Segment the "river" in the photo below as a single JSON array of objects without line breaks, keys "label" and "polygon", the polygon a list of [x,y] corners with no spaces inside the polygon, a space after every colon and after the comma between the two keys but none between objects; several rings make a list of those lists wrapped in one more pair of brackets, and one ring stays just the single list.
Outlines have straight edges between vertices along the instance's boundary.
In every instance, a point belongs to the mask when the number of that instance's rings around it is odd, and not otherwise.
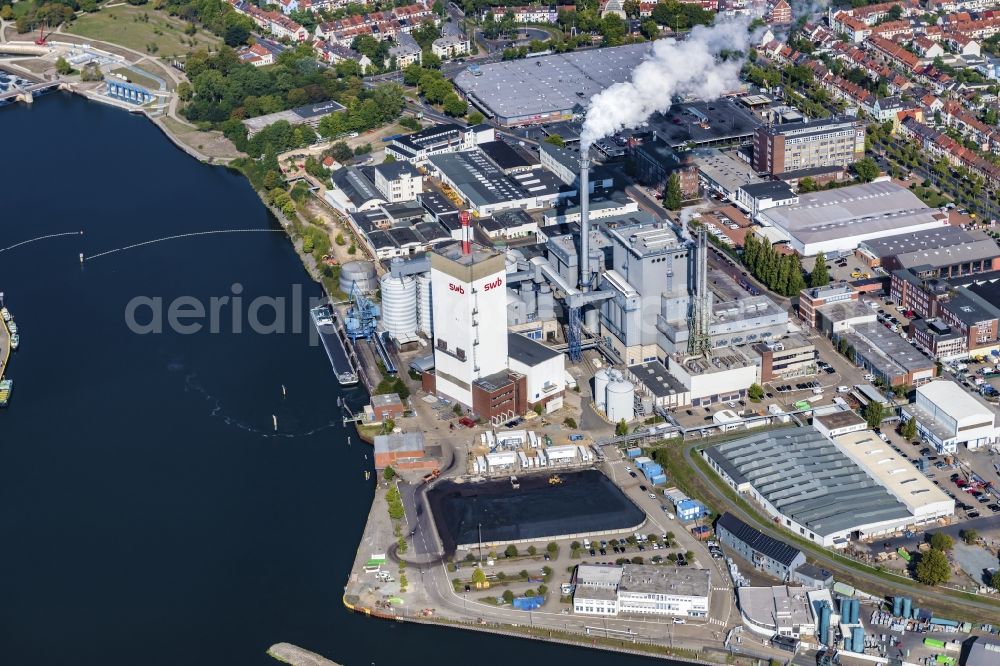
[{"label": "river", "polygon": [[[19,326],[22,342],[7,371],[15,383],[12,404],[0,413],[0,645],[3,663],[64,666],[266,665],[266,647],[281,640],[296,643],[346,665],[407,661],[453,663],[472,657],[478,665],[572,661],[576,664],[639,663],[639,658],[454,630],[365,619],[344,609],[340,600],[374,490],[362,473],[371,466],[371,449],[356,442],[348,447],[335,402],[341,393],[322,348],[311,344],[303,307],[291,313],[299,287],[303,298],[319,295],[283,233],[257,232],[201,235],[158,242],[96,257],[81,265],[79,258],[171,235],[235,229],[280,229],[242,176],[200,163],[179,151],[147,120],[60,92],[0,109],[0,248],[50,234],[77,232],[0,251],[0,289]],[[224,297],[216,324],[193,333],[168,324],[170,306],[189,312]],[[286,308],[283,333],[251,332],[253,298],[280,299]],[[267,325],[274,313],[266,303],[256,314]],[[151,331],[157,309],[163,314],[162,332]],[[345,397],[361,402],[358,390]]]}]

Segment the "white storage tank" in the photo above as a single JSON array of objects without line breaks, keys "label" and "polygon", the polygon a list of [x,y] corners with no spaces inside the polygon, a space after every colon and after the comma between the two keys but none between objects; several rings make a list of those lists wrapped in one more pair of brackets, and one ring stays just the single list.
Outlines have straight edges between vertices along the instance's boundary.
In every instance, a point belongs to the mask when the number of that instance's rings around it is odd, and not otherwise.
[{"label": "white storage tank", "polygon": [[417,305],[416,282],[412,277],[393,278],[390,274],[386,274],[381,278],[382,314],[382,327],[394,338],[400,341],[412,340],[416,337],[417,323]]},{"label": "white storage tank", "polygon": [[417,295],[418,328],[422,332],[429,338],[433,337],[433,324],[431,283],[430,272],[420,274],[416,277]]},{"label": "white storage tank", "polygon": [[623,419],[628,423],[635,419],[634,406],[635,388],[629,381],[616,381],[608,384],[606,392],[606,400],[607,404],[606,415],[610,421],[617,423]]},{"label": "white storage tank", "polygon": [[341,268],[339,280],[341,291],[349,295],[354,286],[363,293],[373,293],[379,286],[375,267],[372,262],[363,260],[356,260],[345,263]]},{"label": "white storage tank", "polygon": [[607,369],[602,368],[594,375],[594,398],[595,404],[599,412],[606,413],[606,394],[609,381],[609,374]]}]

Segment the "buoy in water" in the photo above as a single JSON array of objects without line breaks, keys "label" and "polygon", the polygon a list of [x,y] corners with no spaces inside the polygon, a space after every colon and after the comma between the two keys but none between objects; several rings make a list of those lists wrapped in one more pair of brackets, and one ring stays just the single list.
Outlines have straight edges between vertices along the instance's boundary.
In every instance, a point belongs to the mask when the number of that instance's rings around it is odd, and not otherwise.
[{"label": "buoy in water", "polygon": [[370,472],[366,470],[365,473],[365,479],[366,481],[370,479]]},{"label": "buoy in water", "polygon": [[282,393],[283,397],[287,396],[287,393],[285,385],[282,384],[281,389],[282,387]]},{"label": "buoy in water", "polygon": [[273,425],[275,431],[277,431],[278,426],[277,423],[277,419],[276,415],[272,415]]}]

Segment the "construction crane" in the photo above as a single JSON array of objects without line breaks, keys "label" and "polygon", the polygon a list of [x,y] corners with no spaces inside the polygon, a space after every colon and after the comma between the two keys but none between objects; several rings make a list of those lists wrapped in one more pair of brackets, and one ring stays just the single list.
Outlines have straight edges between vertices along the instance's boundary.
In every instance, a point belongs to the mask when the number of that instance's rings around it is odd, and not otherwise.
[{"label": "construction crane", "polygon": [[44,23],[40,28],[40,33],[38,38],[34,42],[36,45],[43,46],[47,45],[47,42],[44,31],[45,25],[44,27]]}]

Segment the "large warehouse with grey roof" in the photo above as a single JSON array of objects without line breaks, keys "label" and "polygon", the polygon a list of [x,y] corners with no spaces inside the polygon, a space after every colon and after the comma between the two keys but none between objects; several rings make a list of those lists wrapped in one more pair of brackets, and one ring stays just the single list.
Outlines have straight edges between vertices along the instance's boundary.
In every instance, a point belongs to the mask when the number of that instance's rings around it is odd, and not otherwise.
[{"label": "large warehouse with grey roof", "polygon": [[568,119],[585,108],[592,96],[612,85],[629,79],[634,68],[649,54],[651,47],[648,42],[617,47],[574,52],[474,66],[456,76],[454,83],[461,93],[487,116],[506,126],[550,122]]},{"label": "large warehouse with grey roof", "polygon": [[842,446],[828,439],[812,427],[790,427],[757,434],[704,449],[701,453],[716,473],[735,490],[748,496],[786,529],[824,546],[843,547],[852,539],[874,537],[893,533],[923,521],[927,516],[917,516],[867,470],[844,452]]}]

